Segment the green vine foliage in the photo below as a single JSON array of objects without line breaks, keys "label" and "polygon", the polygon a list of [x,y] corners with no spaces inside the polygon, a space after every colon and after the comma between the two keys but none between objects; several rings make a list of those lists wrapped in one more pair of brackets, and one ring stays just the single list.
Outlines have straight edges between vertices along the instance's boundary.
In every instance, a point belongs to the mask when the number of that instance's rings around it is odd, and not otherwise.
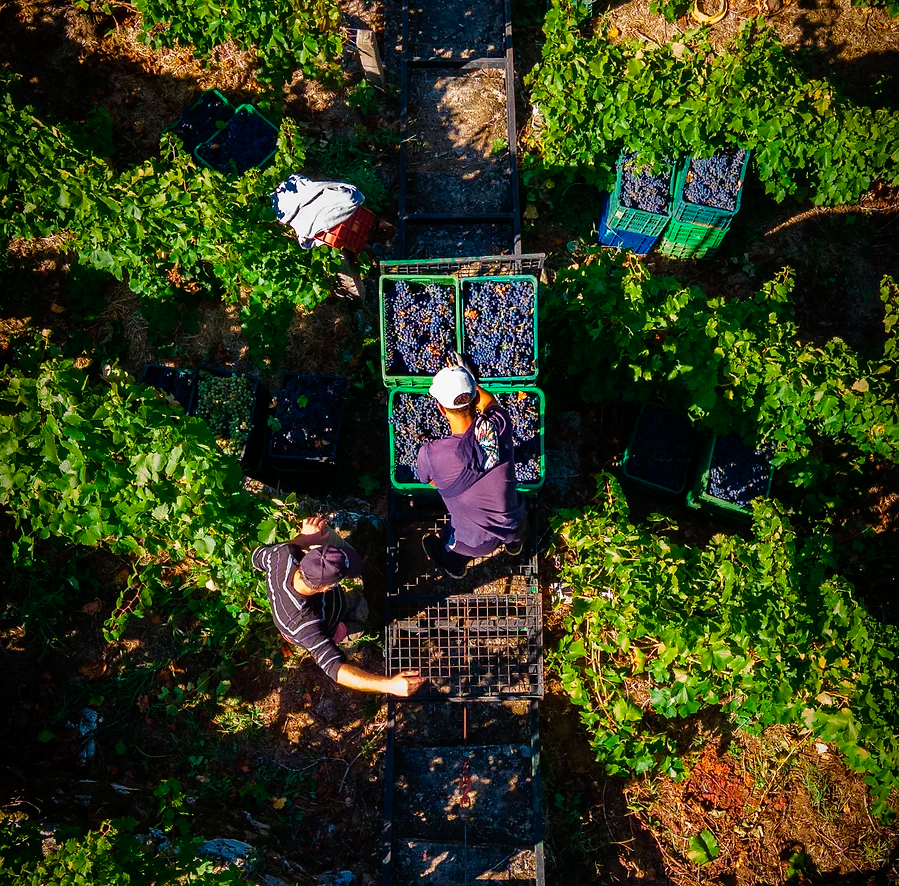
[{"label": "green vine foliage", "polygon": [[614,181],[614,164],[621,148],[637,151],[648,163],[657,164],[666,156],[689,154],[708,156],[723,145],[739,145],[753,150],[752,164],[766,191],[779,201],[790,195],[829,205],[853,202],[877,180],[899,185],[899,113],[855,105],[825,80],[812,78],[800,67],[796,54],[782,45],[772,29],[756,21],[747,23],[725,52],[713,53],[704,31],[681,36],[678,41],[652,49],[632,41],[612,42],[599,33],[589,35],[577,27],[580,9],[568,0],[555,0],[546,18],[543,59],[528,78],[533,103],[539,107],[540,126],[535,127],[524,183],[555,174],[579,175],[607,190]]},{"label": "green vine foliage", "polygon": [[579,263],[559,273],[555,284],[542,292],[540,321],[543,340],[558,344],[555,383],[580,383],[580,396],[589,403],[610,399],[646,399],[658,393],[717,431],[738,430],[748,439],[760,437],[778,445],[777,463],[795,461],[808,454],[817,435],[855,446],[858,452],[889,461],[899,460],[899,349],[896,337],[899,312],[899,286],[885,277],[881,293],[885,308],[885,344],[878,358],[864,359],[837,337],[820,346],[800,341],[790,298],[792,279],[787,269],[748,298],[710,298],[698,286],[685,286],[673,278],[652,275],[641,263],[621,259],[598,247],[587,247]]},{"label": "green vine foliage", "polygon": [[275,165],[264,171],[252,170],[235,178],[197,167],[174,136],[163,135],[160,157],[117,172],[105,160],[80,147],[76,132],[43,122],[32,109],[17,107],[9,93],[0,98],[0,141],[6,162],[0,176],[0,235],[31,239],[65,232],[67,245],[83,264],[123,279],[146,302],[179,302],[186,292],[201,290],[239,308],[242,325],[256,360],[276,361],[285,346],[287,328],[296,308],[310,309],[327,297],[340,260],[339,251],[324,247],[313,250],[300,250],[291,231],[275,224],[268,195],[285,176],[302,168],[306,152],[292,120],[283,120]]},{"label": "green vine foliage", "polygon": [[564,617],[564,633],[552,660],[589,733],[596,755],[610,773],[662,771],[676,777],[684,771],[670,722],[715,708],[742,729],[755,730],[774,724],[794,725],[838,746],[850,767],[866,776],[879,815],[889,815],[888,797],[899,785],[899,632],[872,619],[858,602],[851,584],[836,574],[835,542],[824,528],[802,540],[774,502],[756,500],[752,539],[718,535],[704,548],[679,544],[671,537],[676,528],[663,517],[650,517],[651,527],[637,527],[629,521],[624,498],[615,478],[599,476],[597,503],[584,512],[562,511],[552,520],[565,549],[560,578],[572,587],[575,599]]},{"label": "green vine foliage", "polygon": [[[340,32],[340,10],[336,0],[166,0],[135,0],[133,7],[142,14],[142,39],[155,47],[177,45],[190,47],[200,56],[208,56],[214,49],[232,39],[243,50],[252,49],[261,64],[257,75],[262,81],[279,87],[299,69],[306,77],[337,80],[343,44]],[[79,5],[85,8],[90,5],[90,0],[80,0]]]},{"label": "green vine foliage", "polygon": [[899,2],[896,0],[852,0],[853,6],[866,7],[883,7],[894,18],[899,18]]},{"label": "green vine foliage", "polygon": [[134,832],[138,822],[132,818],[103,822],[98,829],[69,837],[58,850],[43,857],[40,828],[32,822],[7,820],[0,824],[0,886],[123,886],[127,884],[154,884],[158,886],[174,886],[178,884],[237,886],[245,881],[241,872],[231,868],[215,873],[213,861],[197,857],[195,850],[199,840],[187,838],[174,839],[167,854],[158,853],[147,839],[142,840]]},{"label": "green vine foliage", "polygon": [[253,547],[291,534],[291,508],[258,501],[242,489],[242,471],[236,459],[221,452],[206,425],[115,368],[109,367],[105,380],[93,385],[87,374],[67,360],[49,360],[33,378],[18,371],[7,371],[0,393],[0,503],[10,511],[22,535],[14,545],[14,556],[28,557],[36,539],[60,538],[89,547],[101,545],[132,560],[134,570],[105,629],[108,640],[121,636],[130,618],[143,616],[159,598],[181,594],[182,611],[191,611],[206,631],[239,639],[251,624],[263,621],[268,604],[249,557]]}]

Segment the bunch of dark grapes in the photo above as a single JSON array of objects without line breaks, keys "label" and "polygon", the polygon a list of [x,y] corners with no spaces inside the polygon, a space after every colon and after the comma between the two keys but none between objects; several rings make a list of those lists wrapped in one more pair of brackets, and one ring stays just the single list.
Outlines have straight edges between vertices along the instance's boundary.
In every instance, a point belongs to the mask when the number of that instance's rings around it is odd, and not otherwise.
[{"label": "bunch of dark grapes", "polygon": [[627,455],[626,470],[629,475],[674,491],[682,489],[691,458],[695,434],[689,419],[679,414],[647,406],[642,412]]},{"label": "bunch of dark grapes", "polygon": [[236,375],[221,377],[201,372],[198,381],[198,402],[196,414],[205,421],[214,434],[221,449],[227,454],[241,456],[248,438],[252,419],[254,398],[254,381],[246,376]]},{"label": "bunch of dark grapes", "polygon": [[531,375],[534,370],[534,287],[532,282],[527,280],[463,282],[462,295],[464,349],[482,377],[517,377]]},{"label": "bunch of dark grapes", "polygon": [[241,108],[233,117],[217,138],[201,146],[198,150],[198,155],[217,171],[242,173],[261,164],[276,148],[278,132],[257,114]]},{"label": "bunch of dark grapes", "polygon": [[690,203],[732,211],[736,209],[737,196],[742,185],[740,175],[746,151],[742,149],[731,148],[722,150],[709,159],[692,158],[686,179],[684,198]]},{"label": "bunch of dark grapes", "polygon": [[393,399],[393,409],[389,420],[394,427],[395,478],[401,483],[420,482],[417,471],[417,463],[418,451],[423,444],[449,435],[449,426],[447,420],[439,412],[436,401],[428,394],[417,394],[397,393]]},{"label": "bunch of dark grapes", "polygon": [[173,130],[181,139],[187,152],[192,153],[196,147],[216,134],[219,128],[218,124],[227,122],[234,114],[234,110],[220,98],[212,92],[206,92],[192,108],[185,105],[178,122],[174,125]]},{"label": "bunch of dark grapes", "polygon": [[310,375],[294,375],[277,394],[276,418],[279,424],[272,437],[272,452],[277,455],[311,458],[332,457],[336,449],[338,433],[348,386],[347,379]]},{"label": "bunch of dark grapes", "polygon": [[402,280],[389,282],[384,294],[384,317],[386,364],[390,375],[433,375],[447,365],[447,356],[456,346],[455,315],[455,293],[453,287],[432,282],[425,284]]},{"label": "bunch of dark grapes", "polygon": [[714,497],[746,509],[750,509],[752,499],[767,492],[771,473],[770,462],[770,452],[766,449],[755,449],[746,445],[737,434],[717,438],[712,456],[707,491]]},{"label": "bunch of dark grapes", "polygon": [[509,413],[513,430],[515,470],[517,482],[530,483],[540,481],[540,420],[539,399],[535,394],[520,391],[518,392],[497,394],[496,398],[500,405]]},{"label": "bunch of dark grapes", "polygon": [[670,162],[666,161],[666,172],[655,174],[645,167],[637,167],[635,164],[636,152],[625,152],[619,162],[621,178],[620,200],[622,205],[628,208],[639,209],[656,214],[663,215],[667,213],[670,199],[671,171]]}]

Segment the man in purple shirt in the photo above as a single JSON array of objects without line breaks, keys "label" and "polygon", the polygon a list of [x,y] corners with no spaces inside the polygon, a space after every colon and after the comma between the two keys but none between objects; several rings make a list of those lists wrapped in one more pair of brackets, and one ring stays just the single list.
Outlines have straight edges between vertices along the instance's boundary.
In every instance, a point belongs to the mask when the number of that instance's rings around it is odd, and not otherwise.
[{"label": "man in purple shirt", "polygon": [[449,424],[450,436],[424,444],[419,451],[417,467],[419,479],[436,487],[450,515],[448,530],[442,538],[432,534],[425,537],[422,543],[427,556],[453,578],[463,578],[470,559],[488,555],[502,546],[512,556],[520,555],[527,532],[525,500],[516,487],[513,437],[510,417],[493,396],[478,384],[473,373],[459,355],[454,355],[459,364],[442,370],[435,375],[429,390]]}]

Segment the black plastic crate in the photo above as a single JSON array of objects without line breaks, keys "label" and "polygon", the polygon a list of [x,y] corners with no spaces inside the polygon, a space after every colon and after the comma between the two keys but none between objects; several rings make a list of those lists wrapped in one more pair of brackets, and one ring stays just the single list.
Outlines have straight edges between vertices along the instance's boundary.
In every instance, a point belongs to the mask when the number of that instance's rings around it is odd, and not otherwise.
[{"label": "black plastic crate", "polygon": [[222,378],[238,375],[247,377],[253,384],[253,398],[251,419],[248,436],[243,448],[238,457],[243,468],[250,471],[256,470],[261,464],[267,430],[267,413],[270,401],[268,391],[255,376],[207,365],[199,365],[195,371],[194,386],[188,414],[197,416],[200,374],[205,373]]},{"label": "black plastic crate", "polygon": [[442,598],[428,597],[394,597],[387,601],[386,651],[388,675],[410,670],[416,671],[428,681],[415,697],[436,697],[446,700],[491,700],[516,697],[539,698],[543,693],[542,640],[542,608],[539,594],[490,595],[467,594]]},{"label": "black plastic crate", "polygon": [[281,375],[274,416],[280,424],[280,428],[272,430],[268,445],[269,460],[274,467],[283,471],[300,470],[317,464],[332,465],[336,463],[338,444],[348,386],[348,378],[338,376],[312,375],[290,372]]},{"label": "black plastic crate", "polygon": [[622,460],[622,469],[624,477],[639,484],[653,493],[672,495],[681,495],[686,489],[689,471],[696,447],[697,433],[688,416],[650,404],[644,404],[641,408],[627,449]]},{"label": "black plastic crate", "polygon": [[454,579],[445,575],[439,567],[429,561],[422,547],[422,538],[429,533],[439,534],[449,522],[449,517],[439,497],[423,495],[411,496],[391,495],[389,501],[388,547],[388,594],[394,595],[505,594],[538,594],[536,503],[533,498],[527,499],[528,536],[521,554],[516,557],[509,556],[500,549],[492,554],[472,560],[463,579]]},{"label": "black plastic crate", "polygon": [[185,410],[189,409],[193,394],[194,382],[194,370],[170,367],[159,364],[145,364],[142,376],[143,382],[154,387],[161,392],[171,395]]}]

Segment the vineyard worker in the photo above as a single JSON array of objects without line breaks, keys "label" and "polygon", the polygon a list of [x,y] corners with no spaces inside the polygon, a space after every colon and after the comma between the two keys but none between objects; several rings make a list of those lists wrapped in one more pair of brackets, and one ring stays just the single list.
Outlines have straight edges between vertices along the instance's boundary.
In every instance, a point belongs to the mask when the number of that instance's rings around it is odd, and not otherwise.
[{"label": "vineyard worker", "polygon": [[336,644],[362,627],[359,623],[367,613],[367,605],[360,594],[345,594],[339,583],[341,579],[360,577],[362,563],[360,555],[326,524],[322,517],[312,517],[303,521],[300,534],[290,542],[259,546],[252,552],[252,565],[265,575],[267,593],[276,627],[288,643],[303,647],[330,678],[340,685],[363,691],[388,693],[407,697],[424,681],[411,671],[389,677],[373,674],[346,662],[344,653]]},{"label": "vineyard worker", "polygon": [[471,559],[491,554],[502,546],[511,557],[521,554],[527,534],[526,504],[516,485],[513,436],[510,416],[487,391],[478,384],[474,369],[453,351],[454,365],[441,370],[434,376],[429,391],[441,413],[448,421],[451,435],[425,444],[419,449],[417,465],[420,480],[436,487],[450,515],[450,521],[442,537],[432,534],[425,536],[422,542],[426,555],[452,578],[463,578]]}]

